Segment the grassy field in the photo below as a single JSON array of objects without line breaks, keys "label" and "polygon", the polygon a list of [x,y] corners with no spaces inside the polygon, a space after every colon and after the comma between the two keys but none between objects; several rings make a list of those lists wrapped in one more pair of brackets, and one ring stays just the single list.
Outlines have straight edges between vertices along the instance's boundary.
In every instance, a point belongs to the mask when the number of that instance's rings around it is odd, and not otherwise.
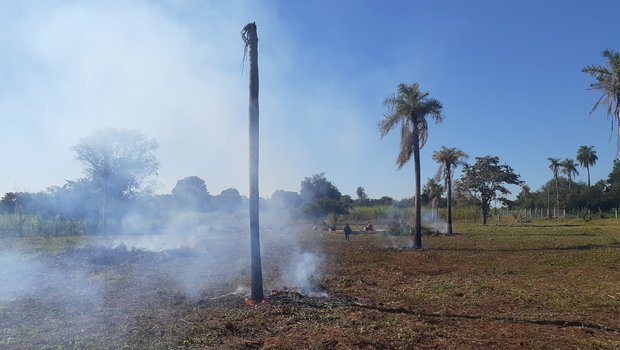
[{"label": "grassy field", "polygon": [[[89,244],[89,238],[32,239],[28,241],[3,239],[2,246],[33,252],[57,272],[37,275],[45,293],[23,293],[0,297],[0,348],[7,349],[415,349],[620,349],[620,222],[615,220],[573,221],[540,220],[527,223],[509,221],[493,222],[486,226],[470,223],[456,223],[454,236],[424,236],[424,251],[412,251],[410,237],[393,237],[378,233],[353,235],[350,242],[345,242],[340,232],[303,231],[294,249],[312,252],[322,257],[319,270],[312,277],[314,293],[298,289],[281,278],[283,265],[291,251],[288,240],[267,240],[268,232],[264,232],[263,261],[267,299],[265,303],[250,306],[246,302],[249,268],[224,269],[232,261],[245,259],[245,251],[230,254],[230,261],[208,262],[203,275],[195,275],[194,279],[218,276],[215,283],[200,286],[198,294],[188,293],[175,282],[180,270],[194,260],[202,262],[200,255],[191,249],[156,252],[89,249],[78,248]],[[61,277],[75,282],[58,287],[51,280],[56,278],[61,270]],[[87,286],[97,285],[97,298],[87,298]],[[72,264],[87,267],[78,278]]]}]

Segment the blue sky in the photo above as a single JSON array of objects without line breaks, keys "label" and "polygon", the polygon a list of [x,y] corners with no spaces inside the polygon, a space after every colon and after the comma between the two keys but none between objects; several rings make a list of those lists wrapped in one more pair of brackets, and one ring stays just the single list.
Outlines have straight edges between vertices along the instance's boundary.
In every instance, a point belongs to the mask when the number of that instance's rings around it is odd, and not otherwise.
[{"label": "blue sky", "polygon": [[[600,160],[592,169],[593,182],[607,176],[616,155],[616,141],[603,110],[588,114],[599,93],[586,90],[592,80],[580,71],[586,65],[603,63],[600,52],[606,48],[620,50],[620,1],[353,1],[219,1],[137,1],[66,1],[26,2],[0,1],[0,20],[5,28],[0,35],[0,115],[3,127],[0,142],[0,191],[37,191],[82,176],[80,166],[70,148],[93,131],[100,128],[137,129],[158,141],[161,164],[158,193],[169,193],[178,179],[194,175],[202,177],[212,195],[232,186],[247,195],[247,69],[242,71],[243,46],[239,32],[247,22],[257,22],[259,39],[261,131],[260,195],[268,197],[277,189],[298,191],[303,178],[322,171],[343,193],[355,196],[355,189],[362,185],[370,197],[410,197],[413,193],[413,164],[397,172],[398,130],[380,140],[376,125],[385,112],[382,101],[400,82],[416,83],[444,104],[444,123],[430,126],[428,143],[422,150],[422,178],[433,177],[437,168],[430,155],[443,146],[460,148],[471,156],[495,155],[515,169],[532,189],[537,189],[551,177],[547,157],[574,158],[579,145],[595,146]],[[584,169],[578,179],[586,181]]]}]

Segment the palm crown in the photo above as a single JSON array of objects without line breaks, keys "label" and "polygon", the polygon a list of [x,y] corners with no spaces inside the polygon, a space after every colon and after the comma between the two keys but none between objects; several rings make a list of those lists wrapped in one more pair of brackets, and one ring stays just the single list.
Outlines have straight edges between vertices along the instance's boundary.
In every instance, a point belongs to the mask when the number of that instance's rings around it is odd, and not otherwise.
[{"label": "palm crown", "polygon": [[[589,74],[596,79],[595,83],[590,84],[590,90],[600,90],[603,94],[595,103],[590,113],[597,109],[601,103],[608,106],[606,112],[611,121],[613,130],[615,124],[620,137],[620,123],[620,53],[608,49],[602,52],[603,58],[607,59],[607,66],[601,65],[590,65],[583,68],[582,72]],[[618,150],[620,150],[620,138],[618,140]]]},{"label": "palm crown", "polygon": [[587,169],[588,177],[588,186],[590,186],[590,172],[589,168],[597,163],[598,157],[595,150],[594,151],[594,146],[580,146],[577,154],[576,158],[579,164]]},{"label": "palm crown", "polygon": [[441,114],[442,108],[442,104],[437,100],[429,97],[429,93],[421,91],[418,82],[410,85],[402,83],[398,85],[397,93],[389,96],[383,101],[388,110],[383,120],[379,122],[379,130],[382,138],[386,135],[395,127],[399,124],[401,125],[401,140],[400,151],[396,162],[399,169],[403,167],[411,158],[413,151],[414,142],[418,142],[420,149],[425,145],[428,134],[428,123],[426,117],[430,115],[438,124],[444,119]]},{"label": "palm crown", "polygon": [[579,175],[579,173],[577,169],[577,163],[572,159],[566,158],[565,160],[560,163],[561,168],[561,172],[567,176],[569,180],[569,190],[571,189],[572,181],[573,176]]},{"label": "palm crown", "polygon": [[561,166],[561,161],[559,158],[555,158],[549,157],[548,159],[550,163],[549,168],[552,172],[554,177],[556,177],[560,174],[559,173]]},{"label": "palm crown", "polygon": [[440,166],[436,174],[436,178],[443,178],[447,181],[449,181],[448,177],[452,175],[451,171],[458,166],[464,164],[464,160],[469,157],[466,153],[459,149],[455,148],[447,148],[444,146],[442,146],[441,150],[434,152],[432,157]]}]

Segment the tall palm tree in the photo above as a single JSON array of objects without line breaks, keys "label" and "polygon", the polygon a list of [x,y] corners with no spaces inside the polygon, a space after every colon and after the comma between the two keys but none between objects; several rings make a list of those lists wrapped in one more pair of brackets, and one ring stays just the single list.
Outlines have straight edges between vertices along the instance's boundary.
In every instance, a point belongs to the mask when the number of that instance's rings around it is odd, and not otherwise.
[{"label": "tall palm tree", "polygon": [[580,146],[576,158],[581,166],[587,168],[588,180],[588,187],[592,186],[591,185],[590,180],[590,166],[595,165],[598,159],[594,146]]},{"label": "tall palm tree", "polygon": [[421,91],[418,83],[408,84],[400,83],[395,94],[391,94],[384,100],[384,104],[388,111],[384,114],[384,119],[379,122],[378,127],[382,138],[398,125],[401,125],[400,151],[396,161],[397,166],[399,170],[410,160],[412,155],[414,159],[415,197],[415,227],[414,246],[418,249],[422,249],[421,232],[421,217],[420,150],[425,145],[428,135],[428,125],[427,118],[430,117],[439,123],[443,120],[442,111],[442,104],[437,100],[430,97],[428,92]]},{"label": "tall palm tree", "polygon": [[603,94],[596,102],[591,110],[590,114],[602,103],[608,106],[606,113],[610,117],[613,129],[615,123],[618,135],[617,151],[620,151],[620,53],[608,49],[602,52],[602,57],[607,60],[607,66],[601,65],[590,65],[583,68],[581,71],[588,74],[596,79],[595,83],[590,84],[590,90],[600,90]]},{"label": "tall palm tree", "polygon": [[469,157],[466,153],[459,149],[455,148],[447,148],[442,146],[441,150],[434,152],[432,158],[440,164],[436,177],[438,179],[442,177],[445,181],[447,192],[447,234],[453,234],[452,217],[452,180],[453,170],[459,165],[464,164],[464,160]]},{"label": "tall palm tree", "polygon": [[549,157],[548,159],[550,162],[549,168],[552,172],[555,179],[556,191],[556,207],[559,208],[559,188],[558,183],[559,173],[561,165],[561,162],[559,158],[555,158]]},{"label": "tall palm tree", "polygon": [[571,191],[572,184],[572,180],[573,176],[575,176],[579,175],[579,173],[577,169],[577,163],[572,159],[566,158],[565,160],[560,163],[561,168],[561,172],[567,176],[569,181],[569,185],[568,190]]}]

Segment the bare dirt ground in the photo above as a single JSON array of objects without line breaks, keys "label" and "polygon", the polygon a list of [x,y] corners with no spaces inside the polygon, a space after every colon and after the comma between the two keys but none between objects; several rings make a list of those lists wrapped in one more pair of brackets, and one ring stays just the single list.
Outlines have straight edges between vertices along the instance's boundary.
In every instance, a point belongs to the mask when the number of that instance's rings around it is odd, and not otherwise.
[{"label": "bare dirt ground", "polygon": [[40,262],[50,269],[23,272],[34,274],[39,292],[15,294],[0,301],[0,349],[423,349],[620,349],[620,224],[613,222],[586,223],[580,222],[565,223],[541,221],[525,224],[512,223],[485,226],[462,224],[456,226],[459,234],[452,236],[424,236],[424,251],[411,250],[409,237],[389,237],[382,234],[355,234],[349,243],[337,232],[306,232],[301,244],[303,249],[321,253],[320,273],[313,277],[316,293],[295,290],[295,286],[281,286],[279,261],[288,251],[286,244],[263,246],[263,265],[267,299],[256,306],[243,302],[248,292],[249,268],[223,269],[228,261],[211,262],[194,278],[218,282],[199,286],[197,294],[179,286],[176,276],[184,266],[191,266],[200,255],[190,248],[161,252],[105,248],[89,246],[42,254]]}]

